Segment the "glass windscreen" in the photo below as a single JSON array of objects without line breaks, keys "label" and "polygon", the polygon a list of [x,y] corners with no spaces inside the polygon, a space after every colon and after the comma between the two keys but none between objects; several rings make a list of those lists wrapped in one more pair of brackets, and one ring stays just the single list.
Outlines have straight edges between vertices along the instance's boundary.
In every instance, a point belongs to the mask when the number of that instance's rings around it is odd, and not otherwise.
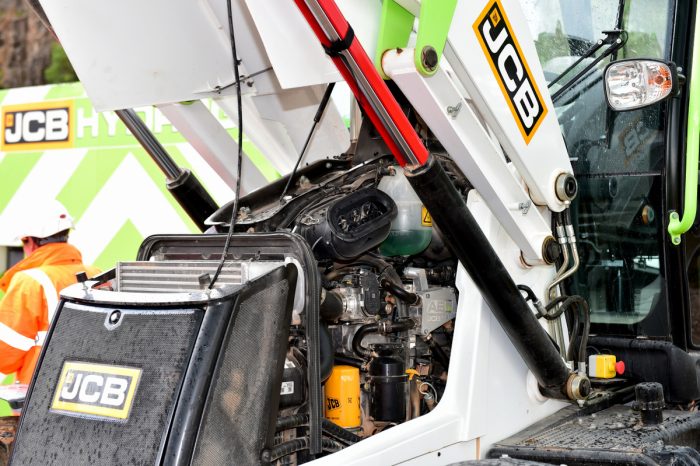
[{"label": "glass windscreen", "polygon": [[582,295],[590,302],[592,323],[633,325],[642,321],[653,313],[665,315],[664,282],[661,251],[663,242],[661,197],[663,187],[665,103],[656,104],[644,109],[619,113],[611,112],[606,104],[602,81],[604,68],[612,60],[631,58],[667,58],[670,52],[671,23],[674,3],[656,0],[628,0],[622,3],[608,0],[521,0],[554,100],[555,107],[579,186],[579,194],[571,209],[577,235],[581,262],[572,284],[572,292]]}]

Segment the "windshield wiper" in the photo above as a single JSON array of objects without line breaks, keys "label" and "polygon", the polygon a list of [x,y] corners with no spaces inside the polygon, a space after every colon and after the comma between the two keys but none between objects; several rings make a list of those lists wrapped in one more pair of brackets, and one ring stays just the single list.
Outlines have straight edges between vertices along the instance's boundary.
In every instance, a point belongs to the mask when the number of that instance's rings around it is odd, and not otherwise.
[{"label": "windshield wiper", "polygon": [[602,31],[605,37],[592,46],[572,64],[547,85],[550,88],[570,72],[584,60],[591,57],[602,48],[607,47],[600,55],[574,76],[565,83],[562,87],[552,94],[552,99],[554,103],[567,91],[603,59],[614,53],[625,45],[628,36],[626,31],[618,29],[607,31]]}]

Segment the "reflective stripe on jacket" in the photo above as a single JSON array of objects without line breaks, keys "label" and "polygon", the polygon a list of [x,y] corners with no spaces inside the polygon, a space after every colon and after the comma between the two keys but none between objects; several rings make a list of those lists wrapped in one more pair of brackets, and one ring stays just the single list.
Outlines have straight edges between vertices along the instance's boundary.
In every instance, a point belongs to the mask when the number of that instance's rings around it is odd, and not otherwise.
[{"label": "reflective stripe on jacket", "polygon": [[0,302],[0,372],[5,373],[17,372],[16,381],[29,384],[44,340],[58,303],[60,290],[76,282],[75,274],[84,270],[90,276],[94,276],[99,270],[83,264],[80,252],[72,245],[65,243],[52,243],[41,247],[7,271],[0,281],[0,289],[5,290],[5,295]]}]

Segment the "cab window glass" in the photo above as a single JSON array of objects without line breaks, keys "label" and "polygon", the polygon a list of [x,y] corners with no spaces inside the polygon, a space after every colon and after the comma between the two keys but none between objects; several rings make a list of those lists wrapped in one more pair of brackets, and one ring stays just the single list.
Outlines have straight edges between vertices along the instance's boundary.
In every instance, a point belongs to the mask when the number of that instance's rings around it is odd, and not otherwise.
[{"label": "cab window glass", "polygon": [[[663,236],[661,199],[662,195],[665,137],[665,103],[634,111],[615,113],[608,109],[603,90],[603,69],[611,60],[642,57],[666,59],[670,53],[669,41],[674,3],[655,0],[634,0],[625,2],[624,11],[620,12],[620,2],[605,0],[521,0],[547,80],[551,83],[550,91],[555,97],[555,108],[579,185],[579,195],[571,209],[577,234],[581,263],[573,281],[572,291],[587,298],[591,307],[591,321],[599,326],[612,325],[637,333],[643,322],[667,316],[665,310],[662,244]],[[594,53],[589,53],[593,46],[619,25],[624,32],[620,36],[625,45],[594,64],[595,60],[609,48],[605,45]],[[667,326],[648,325],[653,333]],[[589,65],[591,69],[578,78],[573,78]],[[573,69],[565,74],[561,74],[573,65]],[[570,81],[569,87],[557,94]]]}]

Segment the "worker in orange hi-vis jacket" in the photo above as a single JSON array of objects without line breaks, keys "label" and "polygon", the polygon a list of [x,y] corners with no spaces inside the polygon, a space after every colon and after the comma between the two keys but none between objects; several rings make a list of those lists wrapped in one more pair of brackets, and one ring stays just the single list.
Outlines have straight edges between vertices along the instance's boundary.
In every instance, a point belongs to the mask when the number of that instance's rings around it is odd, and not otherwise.
[{"label": "worker in orange hi-vis jacket", "polygon": [[6,374],[17,372],[16,382],[30,383],[47,332],[58,303],[60,290],[76,282],[76,273],[85,271],[90,278],[99,272],[95,267],[83,265],[81,253],[74,246],[67,243],[69,232],[73,225],[73,220],[63,205],[55,200],[27,210],[24,223],[17,228],[18,238],[22,240],[25,258],[9,269],[0,280],[0,288],[5,294],[0,303],[0,372]]}]

